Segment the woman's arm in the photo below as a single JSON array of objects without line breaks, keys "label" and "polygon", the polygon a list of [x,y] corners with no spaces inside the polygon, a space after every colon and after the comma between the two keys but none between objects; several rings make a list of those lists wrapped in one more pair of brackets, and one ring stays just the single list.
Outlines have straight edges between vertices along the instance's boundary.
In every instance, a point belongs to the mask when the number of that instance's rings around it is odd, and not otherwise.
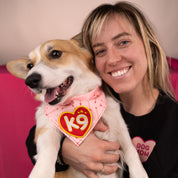
[{"label": "woman's arm", "polygon": [[26,145],[28,153],[29,156],[33,164],[35,164],[36,160],[35,162],[34,156],[35,156],[37,152],[36,151],[36,144],[34,142],[35,132],[36,126],[37,125],[33,126],[30,130],[29,134],[26,140]]},{"label": "woman's arm", "polygon": [[[70,165],[81,172],[83,172],[86,176],[94,178],[97,177],[97,172],[100,172],[103,168],[103,164],[104,166],[104,174],[110,174],[116,171],[119,168],[116,166],[110,166],[105,164],[107,164],[116,163],[119,159],[119,155],[108,153],[106,152],[109,151],[113,151],[118,150],[120,146],[118,142],[111,142],[98,139],[92,131],[87,137],[80,146],[76,146],[74,143],[67,138],[64,140],[62,148],[62,154],[64,162]],[[95,130],[100,131],[106,131],[108,128],[101,122],[99,122],[95,128]]]}]

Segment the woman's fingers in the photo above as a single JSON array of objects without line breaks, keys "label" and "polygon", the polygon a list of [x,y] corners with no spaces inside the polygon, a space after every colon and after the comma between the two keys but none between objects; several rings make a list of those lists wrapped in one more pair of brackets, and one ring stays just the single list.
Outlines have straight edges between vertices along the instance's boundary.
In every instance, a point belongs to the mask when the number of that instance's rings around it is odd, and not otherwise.
[{"label": "woman's fingers", "polygon": [[108,165],[104,164],[103,173],[101,174],[105,174],[108,175],[113,173],[117,171],[118,170],[118,166],[114,165]]},{"label": "woman's fingers", "polygon": [[109,164],[118,162],[119,158],[119,153],[117,152],[120,146],[118,142],[114,142],[102,141],[101,140],[99,141],[100,143],[91,156],[91,160],[92,160],[96,163],[102,163]]},{"label": "woman's fingers", "polygon": [[102,146],[105,151],[114,151],[119,150],[120,146],[119,142],[103,141]]},{"label": "woman's fingers", "polygon": [[119,154],[114,154],[108,153],[107,155],[106,153],[102,161],[103,163],[108,164],[117,163],[119,160]]},{"label": "woman's fingers", "polygon": [[94,128],[93,131],[99,131],[104,132],[108,130],[108,128],[103,122],[99,121],[98,122]]},{"label": "woman's fingers", "polygon": [[108,165],[100,163],[99,163],[95,165],[95,168],[99,170],[95,171],[87,170],[83,172],[88,178],[98,178],[98,174],[104,174],[109,175],[117,171],[118,170],[118,166],[116,165]]},{"label": "woman's fingers", "polygon": [[98,173],[96,173],[92,171],[85,170],[84,172],[83,170],[83,174],[87,176],[87,178],[99,178],[97,174]]}]

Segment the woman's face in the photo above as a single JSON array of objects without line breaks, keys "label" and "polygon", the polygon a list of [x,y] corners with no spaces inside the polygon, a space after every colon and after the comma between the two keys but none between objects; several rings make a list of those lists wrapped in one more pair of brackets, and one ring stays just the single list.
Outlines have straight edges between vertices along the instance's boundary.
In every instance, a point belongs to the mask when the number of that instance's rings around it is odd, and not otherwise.
[{"label": "woman's face", "polygon": [[144,80],[147,70],[147,60],[143,43],[133,27],[125,18],[115,15],[106,20],[104,23],[100,33],[96,39],[92,43],[93,50],[95,55],[95,59],[96,67],[100,75],[104,81],[114,89],[117,93],[121,94],[139,91],[144,88]]}]

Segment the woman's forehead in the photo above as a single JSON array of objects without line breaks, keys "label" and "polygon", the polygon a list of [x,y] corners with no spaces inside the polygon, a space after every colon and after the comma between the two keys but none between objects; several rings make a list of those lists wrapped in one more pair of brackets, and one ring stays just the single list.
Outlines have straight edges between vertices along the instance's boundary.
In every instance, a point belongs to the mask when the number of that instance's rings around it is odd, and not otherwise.
[{"label": "woman's forehead", "polygon": [[121,16],[116,14],[117,15],[108,16],[102,24],[101,25],[103,26],[100,26],[100,30],[95,33],[93,33],[92,40],[92,44],[102,40],[102,38],[108,38],[109,41],[109,38],[113,38],[119,34],[125,33],[130,34],[135,33],[135,30],[133,26],[126,17]]}]

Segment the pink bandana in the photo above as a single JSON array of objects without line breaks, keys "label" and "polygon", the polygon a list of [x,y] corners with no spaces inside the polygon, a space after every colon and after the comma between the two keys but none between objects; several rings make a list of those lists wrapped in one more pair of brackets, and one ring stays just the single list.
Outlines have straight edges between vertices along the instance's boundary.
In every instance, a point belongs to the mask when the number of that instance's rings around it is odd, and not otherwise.
[{"label": "pink bandana", "polygon": [[98,87],[97,88],[86,94],[70,98],[67,102],[53,106],[47,104],[45,107],[45,113],[46,115],[53,124],[58,128],[77,145],[79,146],[82,142],[92,130],[102,115],[106,107],[106,100],[105,95],[102,90]]}]

